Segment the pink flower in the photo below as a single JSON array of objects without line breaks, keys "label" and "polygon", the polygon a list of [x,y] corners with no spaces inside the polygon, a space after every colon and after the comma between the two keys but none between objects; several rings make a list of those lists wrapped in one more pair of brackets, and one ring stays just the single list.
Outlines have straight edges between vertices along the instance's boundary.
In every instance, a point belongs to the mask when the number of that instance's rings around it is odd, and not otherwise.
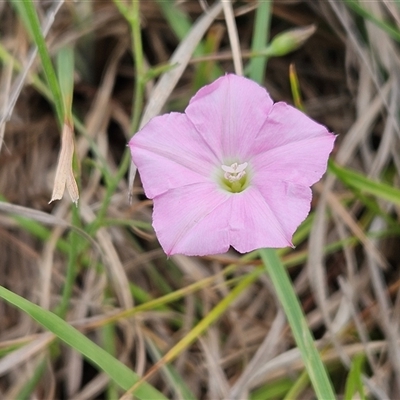
[{"label": "pink flower", "polygon": [[281,247],[292,246],[292,235],[309,213],[312,194],[310,186],[319,180],[325,171],[328,157],[333,147],[335,137],[323,126],[312,120],[296,109],[282,102],[274,103],[265,89],[249,79],[229,74],[200,89],[192,99],[183,114],[174,112],[154,118],[130,140],[129,144],[134,162],[138,168],[146,195],[154,201],[153,225],[160,243],[166,254],[205,255],[224,253],[232,246],[241,253],[248,252],[261,247]]}]

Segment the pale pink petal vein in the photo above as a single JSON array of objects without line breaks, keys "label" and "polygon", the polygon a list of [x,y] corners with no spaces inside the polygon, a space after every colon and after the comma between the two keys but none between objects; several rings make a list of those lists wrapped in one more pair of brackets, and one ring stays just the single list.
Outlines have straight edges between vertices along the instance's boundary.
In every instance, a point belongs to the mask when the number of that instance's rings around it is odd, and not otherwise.
[{"label": "pale pink petal vein", "polygon": [[320,179],[326,170],[327,160],[332,150],[335,138],[327,129],[296,109],[282,102],[274,104],[266,90],[251,80],[231,74],[227,74],[199,90],[191,100],[184,113],[171,113],[154,118],[129,141],[133,162],[137,165],[146,195],[154,200],[153,225],[159,241],[166,254],[205,255],[224,253],[232,246],[242,254],[262,247],[281,247],[292,246],[292,237],[296,229],[309,213],[311,198],[310,186]]}]

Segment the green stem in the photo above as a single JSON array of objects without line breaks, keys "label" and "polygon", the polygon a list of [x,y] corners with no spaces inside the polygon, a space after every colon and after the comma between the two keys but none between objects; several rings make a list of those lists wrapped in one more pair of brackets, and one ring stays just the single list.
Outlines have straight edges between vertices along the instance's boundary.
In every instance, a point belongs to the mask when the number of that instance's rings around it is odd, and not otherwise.
[{"label": "green stem", "polygon": [[303,359],[303,361],[313,386],[318,399],[325,400],[333,400],[336,398],[328,375],[317,350],[311,333],[308,327],[307,322],[298,300],[287,272],[274,249],[260,249],[259,251],[266,270],[270,277],[274,286],[279,299],[284,310],[295,340]]},{"label": "green stem", "polygon": [[[61,301],[55,313],[61,318],[65,319],[67,313],[70,300],[73,292],[73,288],[77,274],[78,260],[81,239],[77,232],[73,230],[69,234],[69,243],[70,241],[68,256],[68,260],[66,278],[65,284],[63,290]],[[74,207],[72,209],[72,221],[74,226],[78,226],[79,222],[79,215],[78,208]]]},{"label": "green stem", "polygon": [[120,165],[116,175],[111,180],[107,182],[107,186],[105,196],[100,208],[96,215],[96,218],[88,228],[87,232],[90,236],[94,235],[99,228],[104,225],[104,221],[106,217],[107,212],[112,196],[115,192],[119,183],[123,177],[126,173],[130,164],[131,156],[130,158],[130,153],[127,149],[124,154]]},{"label": "green stem", "polygon": [[140,119],[142,111],[144,99],[144,89],[145,75],[143,51],[142,42],[140,22],[140,2],[136,0],[132,0],[132,13],[130,18],[132,34],[133,51],[135,62],[136,74],[135,91],[133,102],[132,117],[131,127],[133,133],[139,128]]},{"label": "green stem", "polygon": [[[113,0],[117,6],[131,25],[133,48],[136,72],[135,91],[133,102],[133,112],[131,126],[132,132],[135,132],[139,127],[140,120],[144,101],[144,90],[145,74],[140,22],[140,14],[139,12],[140,2],[136,0],[132,0],[132,4],[130,8],[121,5],[120,0]],[[87,233],[94,234],[99,227],[103,225],[103,221],[106,215],[112,197],[120,181],[126,173],[130,164],[130,153],[127,149],[124,154],[116,176],[107,182],[107,188],[104,200],[95,220]]]},{"label": "green stem", "polygon": [[45,75],[52,93],[58,119],[61,124],[64,122],[64,110],[62,97],[60,88],[55,71],[52,64],[49,53],[47,49],[45,40],[42,33],[38,17],[34,6],[32,0],[26,0],[23,2],[26,14],[29,21],[32,35],[38,49]]}]

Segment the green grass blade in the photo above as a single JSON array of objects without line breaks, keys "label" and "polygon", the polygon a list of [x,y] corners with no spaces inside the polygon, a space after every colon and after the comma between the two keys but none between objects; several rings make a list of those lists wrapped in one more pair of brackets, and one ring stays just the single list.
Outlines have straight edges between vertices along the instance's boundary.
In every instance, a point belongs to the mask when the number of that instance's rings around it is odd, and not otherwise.
[{"label": "green grass blade", "polygon": [[[259,4],[256,13],[252,45],[252,52],[256,53],[265,49],[268,41],[269,32],[271,16],[272,1],[259,1]],[[267,61],[267,56],[259,56],[251,59],[249,66],[249,77],[253,80],[261,84],[262,84],[264,80]]]},{"label": "green grass blade", "polygon": [[309,376],[307,373],[307,371],[303,371],[302,373],[293,384],[289,391],[286,394],[283,400],[288,400],[300,398],[302,392],[309,386],[310,382]]},{"label": "green grass blade", "polygon": [[329,378],[315,345],[314,340],[308,326],[304,315],[286,270],[274,249],[260,249],[259,251],[265,268],[271,279],[281,304],[284,310],[295,340],[300,351],[306,368],[318,399],[325,400],[333,400],[336,398]]},{"label": "green grass blade", "polygon": [[294,64],[291,64],[289,68],[289,77],[292,95],[295,107],[302,111],[303,112],[305,112],[305,108],[302,100],[300,86],[295,66]]},{"label": "green grass blade", "polygon": [[172,30],[174,32],[178,39],[182,40],[187,34],[190,30],[192,24],[188,16],[175,5],[174,1],[166,0],[156,0],[157,3],[162,11]]},{"label": "green grass blade", "polygon": [[381,199],[386,200],[393,203],[393,204],[400,205],[400,190],[389,185],[385,183],[374,181],[357,172],[342,167],[330,160],[328,164],[329,171],[333,173],[344,183],[352,188],[356,189],[364,193],[376,196]]},{"label": "green grass blade", "polygon": [[283,378],[279,380],[265,385],[264,385],[250,393],[249,400],[272,400],[281,399],[291,388],[293,384],[292,380],[289,378]]},{"label": "green grass blade", "polygon": [[344,0],[344,3],[350,8],[358,14],[367,20],[371,21],[378,27],[388,34],[394,39],[400,43],[400,30],[393,25],[387,22],[381,20],[365,9],[358,4],[358,1],[350,0]]},{"label": "green grass blade", "polygon": [[365,356],[362,354],[358,354],[360,355],[355,356],[352,362],[351,368],[347,378],[345,387],[344,400],[352,400],[357,392],[362,400],[366,400],[362,380],[362,371],[365,360]]},{"label": "green grass blade", "polygon": [[72,122],[72,102],[73,98],[74,76],[74,52],[72,47],[67,46],[62,48],[57,55],[57,73],[60,85],[61,94],[63,98],[64,109],[66,114],[65,116],[68,120]]},{"label": "green grass blade", "polygon": [[[161,373],[165,376],[165,380],[166,380],[170,388],[175,394],[175,398],[178,398],[188,400],[196,400],[197,398],[192,392],[187,384],[184,379],[175,368],[175,367],[171,365],[165,364],[161,369]],[[159,361],[162,357],[160,350],[156,347],[155,343],[148,338],[146,338],[146,344],[151,357],[155,362]]]},{"label": "green grass blade", "polygon": [[21,400],[28,400],[32,398],[33,392],[35,388],[38,384],[42,378],[46,370],[46,360],[44,359],[37,364],[35,369],[34,370],[33,375],[22,388],[19,392],[16,397],[16,399]]},{"label": "green grass blade", "polygon": [[[204,61],[198,64],[196,68],[196,72],[193,81],[193,89],[197,91],[198,90],[205,85],[217,78],[218,76],[219,69],[216,61],[208,60],[209,61]],[[215,29],[209,31],[204,40],[203,50],[205,54],[212,54],[217,52],[220,45],[220,34],[218,33],[219,29]]]},{"label": "green grass blade", "polygon": [[[0,297],[23,311],[40,324],[53,333],[61,340],[83,355],[90,361],[101,369],[123,389],[127,390],[139,380],[139,376],[107,352],[59,317],[49,311],[45,310],[1,286],[0,287]],[[137,398],[145,400],[152,399],[166,399],[163,395],[147,383],[143,383],[138,388],[135,394]]]},{"label": "green grass blade", "polygon": [[[104,347],[108,353],[114,356],[114,358],[117,353],[116,348],[116,329],[115,324],[106,324],[101,330],[102,337],[104,345]],[[118,388],[114,381],[110,381],[107,386],[106,393],[106,400],[112,400],[118,398]]]},{"label": "green grass blade", "polygon": [[[81,238],[80,239],[79,235],[73,230],[69,232],[69,246],[67,268],[64,286],[62,292],[61,300],[55,311],[58,316],[64,319],[67,314],[69,306],[73,291],[75,281],[80,265],[78,258],[79,258],[79,250]],[[75,225],[78,226],[79,220],[78,210],[75,207],[72,211],[72,218]]]},{"label": "green grass blade", "polygon": [[[192,22],[188,15],[182,11],[170,0],[156,0],[165,18],[173,31],[179,40],[184,40],[184,39],[192,29]],[[207,42],[202,41],[198,45],[193,54],[196,56],[200,56],[209,53],[209,44],[207,47]],[[214,79],[224,74],[223,72],[216,63],[209,63],[208,66],[210,67],[209,74]],[[193,89],[196,90],[200,87],[209,82],[201,82],[201,77],[204,76],[201,71],[196,73],[194,81]]]},{"label": "green grass blade", "polygon": [[34,41],[38,49],[44,73],[53,97],[54,104],[59,122],[62,123],[64,119],[64,109],[60,86],[51,60],[41,28],[36,10],[32,0],[24,0],[23,2],[16,0],[11,1],[19,12],[24,23],[28,24],[27,27],[28,32],[32,35]]}]

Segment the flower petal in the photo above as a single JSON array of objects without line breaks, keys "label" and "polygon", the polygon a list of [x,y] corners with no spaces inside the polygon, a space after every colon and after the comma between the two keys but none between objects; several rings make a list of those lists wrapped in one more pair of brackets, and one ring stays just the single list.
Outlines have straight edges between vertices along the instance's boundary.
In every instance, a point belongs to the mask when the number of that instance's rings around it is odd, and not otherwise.
[{"label": "flower petal", "polygon": [[287,181],[306,186],[310,186],[319,180],[325,172],[327,167],[327,161],[329,154],[332,150],[335,138],[334,135],[329,134],[318,137],[301,140],[286,144],[282,146],[271,149],[254,157],[251,162],[254,173],[253,181],[258,185],[267,185],[270,180],[279,181]]},{"label": "flower petal", "polygon": [[217,254],[226,252],[231,244],[237,250],[242,253],[251,251],[261,247],[271,247],[276,248],[292,246],[291,238],[298,225],[307,217],[310,208],[311,192],[309,188],[285,182],[279,182],[268,190],[251,187],[242,193],[232,194],[218,190],[215,185],[207,183],[201,183],[174,189],[154,199],[153,225],[161,245],[167,255],[182,254],[191,256]]},{"label": "flower petal", "polygon": [[275,103],[264,125],[260,131],[254,143],[254,156],[251,161],[252,167],[255,172],[255,179],[265,179],[284,180],[308,186],[318,181],[326,170],[327,158],[332,150],[335,138],[324,126],[317,123],[298,110],[284,103]]},{"label": "flower petal", "polygon": [[309,213],[311,205],[312,193],[311,189],[308,187],[289,182],[275,181],[270,181],[268,185],[255,186],[261,194],[265,202],[273,213],[285,235],[286,238],[291,239],[298,226],[304,221]]},{"label": "flower petal", "polygon": [[267,118],[264,125],[259,132],[254,143],[253,149],[255,154],[290,143],[304,140],[324,136],[335,136],[330,134],[326,127],[316,122],[300,111],[293,107],[283,102],[278,102],[273,105],[272,109]]},{"label": "flower petal", "polygon": [[134,163],[138,166],[144,189],[147,197],[152,198],[174,188],[194,183],[207,181],[211,177],[213,168],[218,163],[214,154],[198,133],[191,122],[184,114],[176,113],[171,113],[154,118],[132,137],[129,143]]},{"label": "flower petal", "polygon": [[204,255],[224,253],[229,249],[229,220],[232,216],[230,206],[230,195],[217,189],[216,184],[206,183],[198,183],[174,189],[154,198],[153,226],[162,247],[167,255],[178,254],[191,255]]},{"label": "flower petal", "polygon": [[[291,240],[294,230],[288,230],[282,222],[287,213],[278,215],[266,200],[258,189],[259,188],[251,187],[243,192],[232,196],[232,216],[230,222],[230,243],[236,250],[242,253],[248,252],[258,248],[265,247],[278,248],[283,247],[292,246]],[[272,192],[276,188],[270,188]],[[286,201],[286,199],[280,198]]]},{"label": "flower petal", "polygon": [[220,158],[221,162],[227,160],[232,162],[237,161],[243,162],[247,161],[248,154],[252,154],[253,141],[266,119],[271,109],[273,103],[266,90],[251,80],[230,73],[220,78],[199,90],[191,100],[185,112],[188,117],[205,140]]}]

